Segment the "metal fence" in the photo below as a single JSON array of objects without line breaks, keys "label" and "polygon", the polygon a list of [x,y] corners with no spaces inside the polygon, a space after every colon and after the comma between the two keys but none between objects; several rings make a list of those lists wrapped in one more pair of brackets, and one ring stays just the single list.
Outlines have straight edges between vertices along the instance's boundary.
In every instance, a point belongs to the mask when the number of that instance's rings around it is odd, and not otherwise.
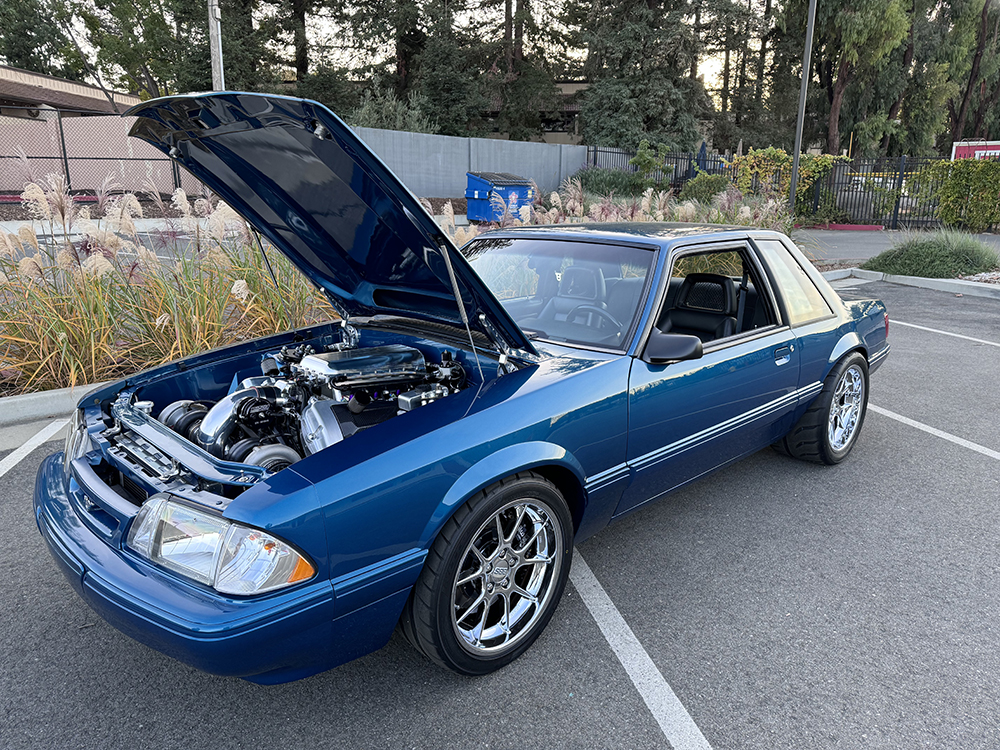
[{"label": "metal fence", "polygon": [[[901,157],[860,158],[836,164],[829,174],[818,180],[798,196],[797,214],[803,218],[814,218],[831,223],[876,224],[892,229],[940,226],[941,222],[937,215],[937,183],[923,168],[940,161],[941,157]],[[735,180],[736,175],[729,155],[710,154],[700,157],[694,153],[668,153],[664,160],[664,168],[659,175],[653,175],[679,192],[686,182],[701,172],[726,175]],[[629,161],[636,155],[634,151],[590,146],[587,153],[587,167],[638,171]],[[753,188],[755,192],[779,192],[783,175],[779,172],[773,176],[773,183],[766,187],[755,181]]]},{"label": "metal fence", "polygon": [[0,195],[8,198],[21,192],[26,182],[37,181],[50,174],[57,174],[65,178],[68,188],[74,195],[83,196],[110,187],[116,191],[149,192],[154,190],[166,195],[183,186],[188,192],[200,192],[201,184],[153,147],[126,135],[134,119],[115,116],[83,116],[77,112],[4,106],[0,121]]},{"label": "metal fence", "polygon": [[850,223],[880,224],[891,229],[936,227],[942,224],[937,214],[939,182],[924,168],[943,160],[938,157],[918,157],[900,156],[860,159],[835,165],[830,174],[815,183],[812,190],[812,215],[835,216],[839,214]]},{"label": "metal fence", "polygon": [[[667,153],[664,160],[664,168],[652,175],[656,180],[669,183],[671,187],[679,190],[690,179],[694,177],[699,169],[713,174],[731,172],[732,168],[728,164],[728,155],[708,154],[700,159],[696,153]],[[638,169],[629,163],[637,152],[623,149],[592,146],[587,146],[587,163],[589,167],[616,169],[634,172]]]}]

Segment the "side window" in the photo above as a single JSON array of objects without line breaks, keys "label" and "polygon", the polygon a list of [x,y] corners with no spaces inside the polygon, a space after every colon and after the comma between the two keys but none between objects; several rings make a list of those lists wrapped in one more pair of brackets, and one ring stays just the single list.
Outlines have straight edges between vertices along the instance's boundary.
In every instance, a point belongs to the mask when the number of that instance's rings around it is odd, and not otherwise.
[{"label": "side window", "polygon": [[785,302],[791,325],[797,325],[831,315],[833,312],[822,295],[793,256],[779,240],[757,240],[756,244],[764,257],[765,262],[773,274],[780,293]]},{"label": "side window", "polygon": [[765,287],[758,281],[756,267],[750,262],[746,249],[728,249],[681,254],[673,263],[665,300],[657,319],[656,326],[662,331],[698,336],[705,344],[777,324]]}]

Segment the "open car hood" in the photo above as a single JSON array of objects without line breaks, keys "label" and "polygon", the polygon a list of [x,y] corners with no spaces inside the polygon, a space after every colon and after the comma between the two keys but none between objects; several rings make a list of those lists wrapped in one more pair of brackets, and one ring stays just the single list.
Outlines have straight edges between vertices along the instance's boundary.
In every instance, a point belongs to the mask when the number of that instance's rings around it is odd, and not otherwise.
[{"label": "open car hood", "polygon": [[465,324],[454,290],[457,286],[469,325],[495,342],[498,351],[517,348],[535,354],[530,342],[418,200],[365,144],[336,115],[319,103],[284,96],[228,92],[164,97],[139,104],[124,114],[138,117],[129,134],[146,141],[178,161],[246,219],[331,297],[335,306],[348,316],[399,315],[452,324],[464,330]]}]

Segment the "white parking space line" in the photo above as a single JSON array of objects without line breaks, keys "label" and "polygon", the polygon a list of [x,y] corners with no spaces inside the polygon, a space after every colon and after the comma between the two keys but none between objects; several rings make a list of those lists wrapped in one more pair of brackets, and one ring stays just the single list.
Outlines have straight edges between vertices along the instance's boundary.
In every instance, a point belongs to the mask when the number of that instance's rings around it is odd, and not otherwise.
[{"label": "white parking space line", "polygon": [[618,659],[624,668],[674,750],[712,750],[710,745],[681,702],[660,672],[578,551],[574,551],[570,579]]},{"label": "white parking space line", "polygon": [[890,315],[890,327],[893,325],[899,325],[939,334],[953,337],[991,346],[1000,347],[1000,343],[985,340],[955,333],[904,322],[892,319]]},{"label": "white parking space line", "polygon": [[979,453],[990,458],[1000,461],[1000,452],[993,450],[930,426],[869,403],[868,408],[877,413],[953,443]]},{"label": "white parking space line", "polygon": [[37,433],[21,446],[13,451],[0,461],[0,477],[2,477],[33,451],[41,445],[49,440],[67,424],[68,420],[64,419],[52,422]]}]

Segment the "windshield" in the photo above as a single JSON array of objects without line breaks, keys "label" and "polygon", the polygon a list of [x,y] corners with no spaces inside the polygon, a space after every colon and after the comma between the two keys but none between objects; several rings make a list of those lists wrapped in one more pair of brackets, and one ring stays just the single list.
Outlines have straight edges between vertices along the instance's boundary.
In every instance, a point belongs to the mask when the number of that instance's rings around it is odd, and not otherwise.
[{"label": "windshield", "polygon": [[624,348],[636,319],[654,257],[652,250],[626,246],[551,239],[486,237],[472,242],[462,250],[477,273],[523,331],[532,338],[618,349]]}]

